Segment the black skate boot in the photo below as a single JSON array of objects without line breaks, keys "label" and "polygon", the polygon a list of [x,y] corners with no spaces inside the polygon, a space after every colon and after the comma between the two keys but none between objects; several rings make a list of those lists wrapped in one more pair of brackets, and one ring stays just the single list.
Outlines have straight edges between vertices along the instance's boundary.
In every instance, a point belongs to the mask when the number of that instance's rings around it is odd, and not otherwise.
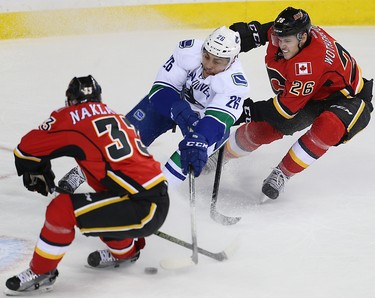
[{"label": "black skate boot", "polygon": [[7,289],[5,290],[5,294],[9,296],[18,296],[25,295],[38,292],[44,292],[51,291],[58,275],[59,274],[57,268],[51,271],[44,274],[37,274],[33,272],[30,268],[29,268],[17,275],[10,278],[6,281],[6,285]]},{"label": "black skate boot", "polygon": [[88,264],[92,267],[99,268],[109,267],[111,266],[115,267],[119,267],[121,263],[133,263],[137,261],[140,255],[140,253],[138,250],[132,257],[125,259],[119,259],[113,256],[108,249],[103,249],[105,250],[98,250],[91,253],[89,255],[87,259]]},{"label": "black skate boot", "polygon": [[289,180],[290,177],[286,176],[281,170],[279,167],[276,167],[271,173],[263,182],[262,192],[269,198],[272,199],[277,199],[281,191],[283,191],[285,187],[285,183]]}]

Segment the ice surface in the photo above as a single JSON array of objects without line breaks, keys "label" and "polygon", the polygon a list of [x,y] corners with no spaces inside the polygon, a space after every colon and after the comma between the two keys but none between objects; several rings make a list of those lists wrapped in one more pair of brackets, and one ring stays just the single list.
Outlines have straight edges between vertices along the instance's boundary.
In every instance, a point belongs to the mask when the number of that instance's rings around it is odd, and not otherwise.
[{"label": "ice surface", "polygon": [[[196,179],[198,244],[204,249],[216,252],[223,250],[238,237],[242,243],[231,259],[221,263],[200,255],[198,265],[183,270],[167,271],[160,268],[159,261],[165,258],[190,256],[192,252],[156,236],[150,236],[138,262],[131,267],[106,270],[96,270],[85,267],[87,255],[94,250],[103,248],[103,244],[96,238],[86,238],[77,231],[75,241],[59,266],[60,274],[53,292],[44,294],[43,297],[241,297],[268,298],[366,298],[375,297],[375,202],[374,198],[375,138],[375,125],[372,121],[366,129],[345,145],[333,148],[307,170],[289,181],[286,190],[277,200],[261,205],[257,204],[262,181],[277,164],[300,134],[263,147],[247,157],[227,164],[223,170],[218,209],[227,215],[242,216],[242,220],[234,226],[221,226],[209,218],[209,206],[214,174]],[[0,291],[7,278],[27,268],[33,248],[43,223],[45,208],[51,199],[29,192],[23,187],[21,179],[16,176],[12,151],[24,134],[47,118],[51,111],[64,105],[66,87],[72,77],[92,74],[103,87],[103,100],[116,111],[126,113],[148,92],[159,67],[170,55],[179,40],[191,38],[204,38],[210,31],[202,30],[135,32],[111,34],[0,41],[0,240]],[[333,27],[327,29],[356,59],[367,78],[375,77],[374,68],[375,27]],[[188,186],[186,182],[179,190],[172,191],[170,213],[162,230],[186,241],[191,242]],[[266,99],[272,96],[264,66],[264,47],[240,56],[251,82],[251,98]],[[163,164],[177,145],[181,135],[168,133],[157,140],[149,149]],[[56,177],[62,177],[75,162],[67,158],[53,161]],[[157,275],[145,275],[144,267],[159,267]],[[12,267],[4,258],[13,260]]]}]

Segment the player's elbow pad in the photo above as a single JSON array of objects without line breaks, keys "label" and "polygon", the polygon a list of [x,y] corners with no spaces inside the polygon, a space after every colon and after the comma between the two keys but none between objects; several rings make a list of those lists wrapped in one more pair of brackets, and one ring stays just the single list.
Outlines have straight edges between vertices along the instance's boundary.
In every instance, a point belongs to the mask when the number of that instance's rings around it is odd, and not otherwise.
[{"label": "player's elbow pad", "polygon": [[200,120],[199,121],[194,130],[194,132],[196,132],[204,136],[207,140],[208,146],[210,146],[223,138],[225,131],[225,126],[221,123],[214,119],[215,118],[205,116]]}]

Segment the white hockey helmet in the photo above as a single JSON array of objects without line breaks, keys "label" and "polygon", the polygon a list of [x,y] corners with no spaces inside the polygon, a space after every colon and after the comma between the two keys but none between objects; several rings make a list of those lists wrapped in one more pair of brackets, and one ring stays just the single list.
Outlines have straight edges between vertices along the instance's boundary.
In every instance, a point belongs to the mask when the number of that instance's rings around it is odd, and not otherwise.
[{"label": "white hockey helmet", "polygon": [[228,68],[234,61],[237,57],[240,52],[240,46],[241,42],[239,33],[232,30],[224,26],[218,28],[209,35],[204,42],[203,47],[206,51],[215,56],[222,58],[229,58]]}]

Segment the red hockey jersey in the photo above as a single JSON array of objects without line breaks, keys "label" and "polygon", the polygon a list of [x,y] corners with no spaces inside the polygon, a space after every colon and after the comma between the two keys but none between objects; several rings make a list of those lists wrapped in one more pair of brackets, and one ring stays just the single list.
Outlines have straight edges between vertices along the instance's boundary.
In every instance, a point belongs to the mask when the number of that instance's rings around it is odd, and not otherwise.
[{"label": "red hockey jersey", "polygon": [[15,150],[16,165],[19,174],[22,174],[22,169],[38,168],[38,164],[45,163],[52,159],[63,156],[69,156],[74,158],[86,174],[87,182],[97,191],[109,190],[124,193],[135,194],[145,189],[149,189],[165,179],[160,167],[160,163],[154,160],[140,140],[138,135],[133,126],[126,120],[125,116],[114,112],[103,103],[90,102],[67,107],[53,112],[49,118],[40,125],[38,129],[33,130],[24,136]]},{"label": "red hockey jersey", "polygon": [[268,45],[265,60],[270,82],[273,90],[277,95],[274,99],[274,103],[275,107],[282,116],[287,119],[293,118],[296,113],[305,106],[309,100],[324,100],[330,95],[339,91],[349,98],[360,92],[363,86],[363,80],[361,70],[352,56],[333,38],[320,27],[313,26],[311,30],[311,42],[295,56],[289,60],[285,60],[282,56],[277,59],[279,48],[272,43],[272,26],[268,31]]}]

